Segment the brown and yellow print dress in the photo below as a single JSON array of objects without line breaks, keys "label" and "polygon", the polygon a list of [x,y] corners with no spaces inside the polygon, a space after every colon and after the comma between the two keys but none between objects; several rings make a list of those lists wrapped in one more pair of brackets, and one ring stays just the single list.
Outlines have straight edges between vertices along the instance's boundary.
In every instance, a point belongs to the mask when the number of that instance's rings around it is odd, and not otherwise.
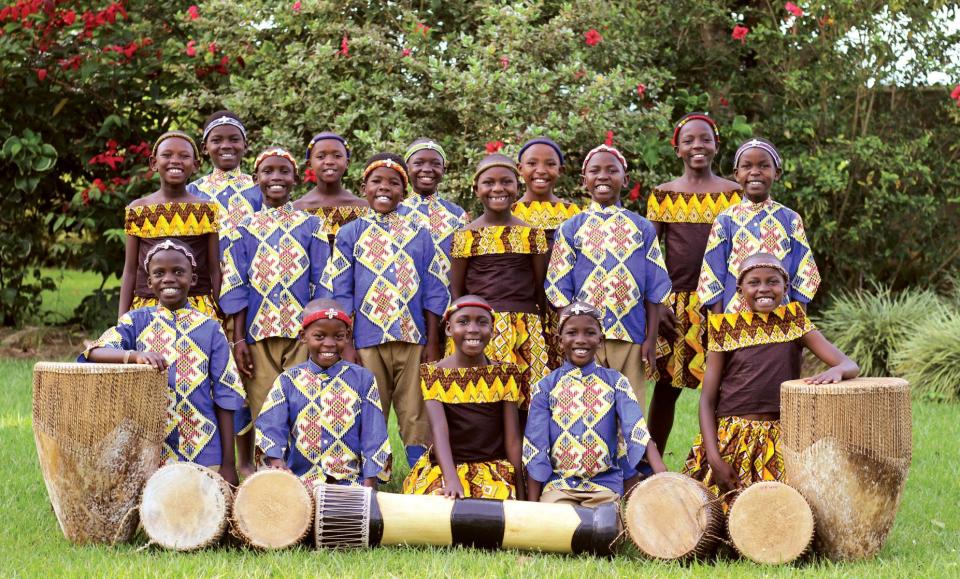
[{"label": "brown and yellow print dress", "polygon": [[326,207],[319,207],[306,211],[309,213],[321,218],[323,222],[323,230],[327,235],[329,243],[333,245],[336,234],[340,228],[350,222],[367,214],[369,207],[363,206],[330,206]]}]

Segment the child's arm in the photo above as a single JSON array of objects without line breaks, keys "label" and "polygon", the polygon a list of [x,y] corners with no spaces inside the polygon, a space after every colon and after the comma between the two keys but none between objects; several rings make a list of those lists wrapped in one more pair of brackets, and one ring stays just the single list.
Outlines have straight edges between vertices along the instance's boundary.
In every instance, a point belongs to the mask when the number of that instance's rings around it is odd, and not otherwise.
[{"label": "child's arm", "polygon": [[503,401],[504,438],[505,446],[508,461],[512,464],[514,468],[517,497],[518,500],[525,500],[525,490],[523,482],[522,447],[522,434],[520,433],[518,409],[515,402]]},{"label": "child's arm", "polygon": [[416,241],[421,245],[418,252],[422,257],[422,261],[415,263],[419,271],[427,271],[426,275],[423,281],[423,293],[422,306],[424,310],[424,319],[426,334],[426,345],[422,357],[422,362],[431,362],[442,358],[442,350],[440,332],[440,321],[450,302],[450,294],[444,272],[446,268],[444,255],[437,250],[427,229],[422,229],[418,232]]},{"label": "child's arm", "polygon": [[725,363],[725,353],[710,351],[707,355],[707,361],[699,407],[699,421],[703,448],[714,478],[722,491],[727,491],[737,488],[740,484],[732,466],[721,458],[718,445],[716,411],[719,396],[722,373]]},{"label": "child's arm", "polygon": [[247,308],[245,307],[234,314],[233,337],[232,336],[233,353],[240,372],[247,377],[253,377],[255,369],[249,346],[246,342],[246,325]]},{"label": "child's arm", "polygon": [[353,314],[355,310],[354,294],[355,288],[355,268],[353,248],[356,236],[350,234],[354,228],[350,226],[355,222],[350,223],[340,229],[336,235],[331,256],[327,262],[321,280],[322,286],[347,312]]},{"label": "child's arm", "polygon": [[526,469],[527,485],[527,500],[537,502],[540,498],[543,484],[551,479],[554,473],[549,453],[551,447],[549,430],[551,418],[551,411],[549,405],[549,386],[551,377],[547,376],[531,388],[531,397],[524,437],[522,451],[523,465]]},{"label": "child's arm", "polygon": [[568,305],[574,299],[575,287],[573,272],[576,262],[576,253],[573,247],[573,240],[568,238],[567,229],[573,227],[568,220],[559,226],[555,233],[555,239],[549,263],[546,271],[544,285],[546,298],[554,308],[560,309]]},{"label": "child's arm", "polygon": [[218,232],[208,233],[207,265],[209,269],[209,275],[214,302],[219,309],[219,307],[222,279],[222,274],[220,264],[220,244]]},{"label": "child's arm", "polygon": [[323,221],[318,218],[314,218],[317,224],[315,229],[312,233],[307,250],[310,264],[310,280],[311,294],[310,299],[327,298],[333,297],[331,291],[323,287],[321,281],[324,270],[330,258],[331,252],[331,248],[326,234],[323,229]]},{"label": "child's arm", "polygon": [[539,502],[542,492],[542,483],[536,480],[531,477],[527,477],[526,484],[526,490],[527,500],[533,502]]},{"label": "child's arm", "polygon": [[458,299],[464,295],[466,295],[465,276],[468,260],[467,258],[451,258],[450,279],[450,289],[452,301]]},{"label": "child's arm", "polygon": [[812,330],[802,337],[802,343],[823,362],[831,367],[827,370],[811,377],[805,378],[804,381],[809,384],[820,384],[835,383],[857,377],[859,373],[859,366],[824,337],[818,330]]},{"label": "child's arm", "polygon": [[125,243],[125,252],[124,265],[121,280],[121,287],[119,301],[119,307],[118,318],[130,311],[134,294],[139,264],[139,238],[127,233]]},{"label": "child's arm", "polygon": [[282,375],[275,380],[264,401],[263,405],[255,423],[256,456],[261,456],[264,463],[269,467],[289,471],[285,456],[290,438],[291,430],[296,428],[296,424],[291,424],[289,405],[284,387],[286,377]]},{"label": "child's arm", "polygon": [[731,245],[727,237],[724,222],[727,216],[721,215],[715,219],[709,235],[698,282],[697,293],[701,303],[715,313],[722,313],[724,290],[723,284],[726,278]]},{"label": "child's arm", "polygon": [[647,376],[653,374],[657,367],[656,361],[657,343],[660,320],[660,304],[645,299],[646,333],[641,348],[641,355],[644,362],[647,366]]},{"label": "child's arm", "polygon": [[208,355],[207,370],[211,388],[210,395],[214,404],[222,451],[221,473],[227,481],[235,485],[238,481],[236,470],[234,435],[234,412],[243,408],[245,401],[245,394],[228,341],[221,326],[215,320],[209,319],[204,322],[213,328]]},{"label": "child's arm", "polygon": [[234,437],[234,411],[222,408],[218,405],[215,405],[215,411],[221,446],[221,460],[219,474],[230,484],[234,486],[238,485],[238,477],[236,467]]},{"label": "child's arm", "polygon": [[668,470],[664,462],[655,442],[651,439],[648,443],[645,450],[645,458],[652,468],[655,474],[656,473],[666,472]]},{"label": "child's arm", "polygon": [[248,221],[243,220],[233,232],[230,240],[223,254],[223,277],[218,305],[225,314],[233,317],[233,335],[229,337],[233,346],[232,350],[240,372],[247,377],[252,377],[254,371],[252,357],[245,341],[247,329],[247,309],[249,305],[251,289],[248,274],[251,266],[246,244],[251,237],[247,229]]},{"label": "child's arm", "polygon": [[433,362],[442,358],[441,333],[441,317],[429,310],[424,311],[427,336],[427,342],[421,360],[424,363]]},{"label": "child's arm", "polygon": [[160,371],[166,370],[169,365],[162,355],[156,352],[144,351],[139,351],[127,349],[119,349],[108,347],[97,347],[90,350],[86,356],[87,361],[97,363],[123,364],[127,363],[149,365]]},{"label": "child's arm", "polygon": [[546,254],[535,254],[531,256],[532,258],[532,264],[536,294],[536,301],[540,315],[546,315],[547,302],[545,294],[545,282],[547,267],[547,258]]},{"label": "child's arm", "polygon": [[383,414],[379,396],[379,389],[375,379],[369,371],[362,370],[365,390],[361,387],[357,390],[362,397],[360,413],[360,438],[362,462],[360,475],[362,479],[362,485],[376,489],[378,476],[386,482],[388,478],[384,472],[389,467],[391,460],[391,447],[385,418]]},{"label": "child's arm", "polygon": [[457,469],[452,457],[452,452],[449,437],[448,425],[442,403],[436,400],[426,400],[425,404],[431,427],[433,439],[433,453],[439,464],[443,477],[444,485],[441,491],[444,496],[451,498],[463,498],[465,495],[463,487],[457,474]]},{"label": "child's arm", "polygon": [[792,283],[788,289],[790,301],[800,302],[805,312],[808,303],[814,298],[819,287],[820,277],[813,254],[806,236],[802,220],[799,214],[794,214],[794,218],[791,223],[790,242],[790,251],[786,265]]},{"label": "child's arm", "polygon": [[656,347],[660,321],[661,305],[667,301],[672,291],[672,284],[664,260],[654,226],[649,220],[640,217],[636,219],[642,235],[640,250],[643,256],[643,282],[644,303],[646,319],[646,334],[641,348],[642,356],[648,366],[647,371],[652,374],[656,369]]}]

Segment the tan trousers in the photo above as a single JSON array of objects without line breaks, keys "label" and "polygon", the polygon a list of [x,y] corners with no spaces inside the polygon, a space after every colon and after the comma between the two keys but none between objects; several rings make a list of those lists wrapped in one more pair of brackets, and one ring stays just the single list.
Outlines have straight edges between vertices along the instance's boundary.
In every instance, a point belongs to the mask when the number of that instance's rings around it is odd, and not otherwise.
[{"label": "tan trousers", "polygon": [[241,375],[252,417],[255,421],[273,384],[283,371],[306,361],[308,354],[307,350],[298,339],[278,337],[271,337],[256,342],[249,346],[254,367],[254,375],[251,379]]},{"label": "tan trousers", "polygon": [[550,489],[543,492],[540,498],[540,502],[551,503],[577,505],[588,507],[595,507],[607,503],[618,502],[621,496],[609,490],[582,491]]},{"label": "tan trousers", "polygon": [[430,427],[420,386],[419,364],[423,346],[415,344],[394,341],[358,350],[363,366],[374,374],[377,381],[384,416],[388,421],[391,405],[395,408],[401,438],[405,445],[428,445],[430,441]]},{"label": "tan trousers", "polygon": [[597,362],[602,366],[618,371],[626,377],[630,383],[637,398],[641,408],[646,416],[646,372],[641,353],[641,345],[620,340],[613,340],[607,339],[597,353]]}]

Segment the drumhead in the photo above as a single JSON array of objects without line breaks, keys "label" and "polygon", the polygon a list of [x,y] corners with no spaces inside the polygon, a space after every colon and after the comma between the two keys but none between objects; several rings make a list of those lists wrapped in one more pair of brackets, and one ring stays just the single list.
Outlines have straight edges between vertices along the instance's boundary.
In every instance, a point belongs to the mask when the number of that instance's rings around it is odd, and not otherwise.
[{"label": "drumhead", "polygon": [[783,483],[772,481],[765,481],[753,484],[740,492],[730,509],[728,521],[729,534],[735,548],[744,556],[758,563],[769,564],[780,564],[792,562],[801,556],[810,546],[814,531],[814,518],[808,503],[798,491]]},{"label": "drumhead", "polygon": [[262,470],[245,480],[236,493],[232,514],[233,529],[240,538],[250,545],[265,549],[277,549],[294,545],[307,535],[313,522],[313,499],[305,484],[294,474],[280,470]]},{"label": "drumhead", "polygon": [[141,500],[140,511],[143,527],[151,541],[166,548],[185,551],[202,548],[218,541],[224,532],[230,507],[231,493],[229,486],[216,472],[192,463],[173,463],[159,469],[146,483]]}]

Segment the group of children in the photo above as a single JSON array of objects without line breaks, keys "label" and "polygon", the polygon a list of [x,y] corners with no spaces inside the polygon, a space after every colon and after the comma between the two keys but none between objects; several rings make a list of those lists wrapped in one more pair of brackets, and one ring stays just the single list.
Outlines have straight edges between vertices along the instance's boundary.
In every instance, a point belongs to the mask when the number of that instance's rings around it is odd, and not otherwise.
[{"label": "group of children", "polygon": [[[294,202],[290,197],[301,179],[298,159],[280,147],[267,148],[255,158],[252,177],[240,171],[247,144],[246,128],[234,113],[220,110],[205,121],[200,149],[189,135],[174,130],[158,137],[149,163],[160,178],[160,190],[130,204],[126,211],[127,239],[119,322],[81,355],[83,361],[148,364],[168,372],[170,398],[164,459],[190,461],[217,469],[231,484],[261,468],[285,468],[309,482],[374,486],[390,479],[392,458],[385,420],[394,409],[411,471],[403,483],[404,493],[593,504],[618,500],[635,481],[666,469],[661,457],[673,422],[675,401],[684,388],[701,388],[700,430],[683,470],[719,493],[761,480],[784,479],[779,443],[779,388],[782,381],[800,377],[800,351],[806,346],[831,368],[807,381],[822,384],[856,376],[858,367],[815,331],[804,310],[820,281],[799,215],[769,197],[782,169],[779,153],[768,140],[750,139],[735,154],[736,184],[712,173],[720,135],[715,120],[702,113],[687,114],[675,125],[672,144],[685,169],[681,177],[653,190],[645,217],[622,207],[619,196],[628,183],[628,160],[613,146],[600,145],[584,155],[580,180],[591,201],[582,207],[559,199],[554,190],[565,163],[561,148],[548,137],[523,144],[516,159],[493,153],[480,160],[471,182],[484,212],[474,219],[438,193],[448,162],[442,146],[428,138],[415,140],[403,155],[376,153],[363,167],[360,198],[342,185],[351,155],[346,139],[334,133],[319,133],[307,145],[306,162],[318,184]],[[209,175],[190,183],[203,151],[215,167]],[[655,380],[648,427],[643,409],[647,377]]]}]

